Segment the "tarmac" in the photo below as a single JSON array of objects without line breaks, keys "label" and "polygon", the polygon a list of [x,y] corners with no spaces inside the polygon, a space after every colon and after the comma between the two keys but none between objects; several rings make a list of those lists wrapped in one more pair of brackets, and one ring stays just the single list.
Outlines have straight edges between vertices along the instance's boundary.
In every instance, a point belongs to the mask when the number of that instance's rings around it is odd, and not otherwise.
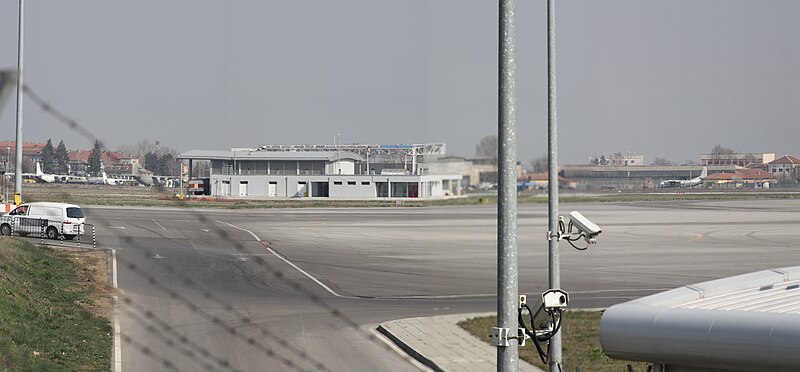
[{"label": "tarmac", "polygon": [[[494,315],[494,313],[473,313],[401,319],[382,323],[377,327],[377,331],[386,337],[418,362],[434,371],[493,371],[497,369],[496,360],[497,353],[496,348],[472,335],[456,324],[470,318]],[[519,371],[543,371],[530,363],[520,360],[519,365]]]}]

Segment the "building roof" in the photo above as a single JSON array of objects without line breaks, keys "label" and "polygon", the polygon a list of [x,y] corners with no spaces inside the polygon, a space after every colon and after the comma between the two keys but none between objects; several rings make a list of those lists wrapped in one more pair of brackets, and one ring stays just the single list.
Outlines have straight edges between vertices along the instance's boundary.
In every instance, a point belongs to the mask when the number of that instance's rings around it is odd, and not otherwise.
[{"label": "building roof", "polygon": [[769,164],[789,164],[800,165],[800,158],[790,155],[785,155],[773,161],[768,163]]},{"label": "building roof", "polygon": [[606,354],[619,359],[657,362],[669,365],[730,370],[753,370],[794,371],[800,363],[800,303],[800,266],[795,266],[752,273],[685,286],[610,307],[603,315],[600,328],[601,345]]},{"label": "building roof", "polygon": [[256,160],[267,161],[271,160],[282,161],[328,161],[332,162],[338,159],[347,160],[365,161],[365,158],[357,154],[349,152],[287,152],[265,151],[227,151],[205,150],[191,150],[178,155],[177,159],[210,160]]},{"label": "building roof", "polygon": [[[123,153],[115,152],[104,151],[100,154],[104,163],[114,163],[119,162],[123,159],[130,159],[131,157]],[[87,162],[92,152],[88,150],[77,150],[75,151],[71,151],[68,153],[69,161]]]},{"label": "building roof", "polygon": [[737,178],[745,180],[773,179],[776,177],[773,174],[760,169],[740,169],[736,171],[735,176]]},{"label": "building roof", "polygon": [[[538,173],[529,173],[521,175],[517,178],[517,182],[534,181],[545,182],[549,182],[549,174],[546,172],[542,172]],[[566,178],[559,175],[558,178],[561,183],[567,182],[575,182],[575,179]]]},{"label": "building roof", "polygon": [[735,177],[735,173],[728,173],[722,172],[720,173],[716,173],[709,175],[705,178],[704,177],[704,181],[714,181],[731,180]]},{"label": "building roof", "polygon": [[775,177],[772,173],[759,169],[739,169],[734,173],[715,173],[708,176],[703,180],[708,181],[721,181],[725,180],[729,181],[734,179],[747,180],[763,180],[774,179]]},{"label": "building roof", "polygon": [[[43,149],[46,145],[46,143],[23,142],[23,147],[22,151],[23,155],[39,155]],[[11,153],[15,153],[16,149],[16,142],[12,141],[4,141],[0,143],[0,149],[5,148],[9,148]]]}]

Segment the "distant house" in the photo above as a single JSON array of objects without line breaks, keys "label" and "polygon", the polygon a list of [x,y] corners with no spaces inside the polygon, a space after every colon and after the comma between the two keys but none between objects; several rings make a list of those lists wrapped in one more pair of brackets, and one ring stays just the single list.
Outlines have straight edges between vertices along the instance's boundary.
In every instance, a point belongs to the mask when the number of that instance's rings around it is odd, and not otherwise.
[{"label": "distant house", "polygon": [[[101,153],[102,162],[104,169],[109,176],[128,175],[132,175],[132,164],[138,164],[138,159],[134,159],[124,153],[105,151]],[[87,150],[77,150],[68,152],[69,159],[68,163],[72,175],[86,176],[88,172],[88,160],[91,155],[91,151]]]},{"label": "distant house", "polygon": [[790,155],[786,155],[767,163],[768,171],[774,175],[779,180],[795,182],[798,180],[798,169],[800,169],[800,158]]},{"label": "distant house", "polygon": [[[533,189],[542,190],[547,189],[549,184],[549,174],[545,171],[540,173],[528,173],[518,178],[518,189],[523,190],[535,190]],[[576,180],[558,176],[559,188],[573,189],[577,189],[577,182]]]},{"label": "distant house", "polygon": [[743,188],[769,188],[769,184],[776,181],[774,175],[768,172],[758,169],[738,169],[733,173],[718,173],[712,174],[703,179],[704,186],[710,188],[724,189]]},{"label": "distant house", "polygon": [[[41,152],[47,144],[44,143],[24,142],[22,150],[23,172],[33,172],[35,169],[35,163],[41,161]],[[12,141],[2,141],[0,144],[0,152],[4,149],[7,151],[1,152],[2,156],[2,160],[0,163],[9,163],[9,172],[13,171],[16,155],[16,142]]]}]

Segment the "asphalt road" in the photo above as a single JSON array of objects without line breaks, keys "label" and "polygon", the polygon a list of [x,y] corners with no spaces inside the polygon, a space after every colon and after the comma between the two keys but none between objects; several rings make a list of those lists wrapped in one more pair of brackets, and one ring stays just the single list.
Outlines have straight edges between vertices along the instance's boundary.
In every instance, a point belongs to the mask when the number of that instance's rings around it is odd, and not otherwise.
[{"label": "asphalt road", "polygon": [[[123,293],[119,305],[123,371],[184,370],[296,371],[415,370],[415,366],[368,331],[374,324],[398,318],[496,310],[496,214],[494,206],[470,207],[350,209],[237,210],[181,210],[85,207],[90,222],[97,224],[98,246],[117,250],[119,287]],[[597,244],[582,252],[561,243],[561,286],[571,294],[571,307],[603,307],[674,287],[758,270],[797,265],[800,261],[798,200],[739,202],[675,202],[632,204],[561,204],[562,214],[577,209],[604,229]],[[518,209],[520,292],[536,295],[547,288],[547,205],[523,205]]]}]

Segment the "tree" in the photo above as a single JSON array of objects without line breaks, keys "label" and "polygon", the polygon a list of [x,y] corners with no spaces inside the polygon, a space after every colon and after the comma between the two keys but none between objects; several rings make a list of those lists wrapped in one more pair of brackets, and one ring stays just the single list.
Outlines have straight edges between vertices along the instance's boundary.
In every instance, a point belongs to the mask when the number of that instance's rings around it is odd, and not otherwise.
[{"label": "tree", "polygon": [[166,152],[159,160],[159,167],[158,172],[156,172],[157,175],[166,176],[172,176],[172,166],[174,162],[174,158],[172,154]]},{"label": "tree", "polygon": [[145,154],[144,159],[144,168],[154,173],[158,170],[159,166],[159,156],[154,152],[150,151]]},{"label": "tree", "polygon": [[537,173],[541,173],[548,172],[549,166],[549,159],[547,155],[543,155],[543,156],[531,161],[531,166],[532,172]]},{"label": "tree", "polygon": [[677,164],[665,158],[657,157],[655,157],[651,165],[658,166],[673,166]]},{"label": "tree", "polygon": [[41,153],[41,163],[42,171],[49,174],[54,173],[55,159],[55,151],[51,139],[48,139],[46,144]]},{"label": "tree", "polygon": [[493,134],[494,135],[488,135],[482,138],[478,145],[476,147],[476,156],[490,157],[496,161],[497,160],[499,151],[498,136]]},{"label": "tree", "polygon": [[723,164],[730,163],[736,151],[730,148],[717,144],[712,149],[710,154],[713,164]]},{"label": "tree", "polygon": [[95,143],[88,158],[88,164],[87,173],[92,176],[100,176],[102,171],[102,145],[99,141],[95,141]]},{"label": "tree", "polygon": [[69,157],[68,152],[65,145],[63,140],[61,140],[55,151],[54,156],[54,171],[59,174],[67,174],[69,169],[68,165]]}]

